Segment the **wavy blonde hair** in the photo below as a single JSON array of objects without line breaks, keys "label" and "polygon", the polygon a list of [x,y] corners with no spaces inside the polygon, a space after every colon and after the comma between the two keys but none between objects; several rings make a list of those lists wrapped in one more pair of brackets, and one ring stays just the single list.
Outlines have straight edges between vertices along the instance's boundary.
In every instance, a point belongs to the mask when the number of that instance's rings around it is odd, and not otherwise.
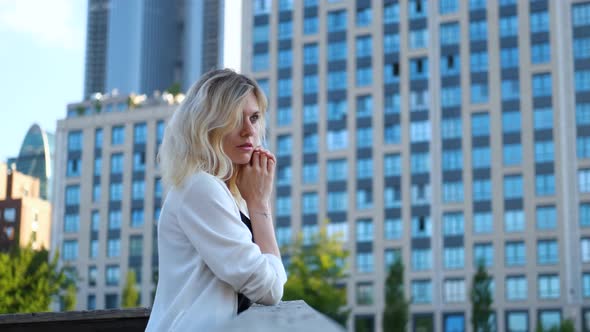
[{"label": "wavy blonde hair", "polygon": [[223,150],[223,138],[229,133],[237,128],[241,128],[243,119],[243,108],[248,94],[253,93],[256,99],[261,113],[259,121],[257,121],[258,131],[257,143],[261,144],[265,139],[265,126],[264,117],[267,106],[266,96],[255,81],[230,69],[217,69],[204,74],[189,90],[186,97],[176,110],[165,128],[163,140],[158,153],[158,159],[161,166],[164,183],[172,187],[181,187],[188,176],[199,171],[204,171],[219,178],[228,184],[233,194],[239,197],[235,183],[237,173],[231,160]]}]

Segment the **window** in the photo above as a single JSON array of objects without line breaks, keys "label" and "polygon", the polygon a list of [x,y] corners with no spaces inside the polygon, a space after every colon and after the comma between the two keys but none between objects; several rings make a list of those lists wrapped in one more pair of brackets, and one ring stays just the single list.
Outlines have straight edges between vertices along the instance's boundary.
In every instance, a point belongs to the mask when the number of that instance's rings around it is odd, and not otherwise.
[{"label": "window", "polygon": [[504,166],[511,166],[520,165],[522,162],[522,145],[519,143],[515,144],[505,144],[503,147],[503,156]]},{"label": "window", "polygon": [[98,211],[92,211],[91,216],[91,231],[96,232],[100,231],[99,230],[100,224],[100,215]]},{"label": "window", "polygon": [[389,270],[393,264],[401,259],[401,249],[385,249],[384,255],[385,263],[385,271],[389,271]]},{"label": "window", "polygon": [[441,0],[439,3],[439,12],[441,15],[444,14],[448,14],[457,12],[459,7],[458,0]]},{"label": "window", "polygon": [[64,218],[64,232],[67,233],[73,233],[78,232],[79,228],[79,219],[80,219],[78,214],[66,214]]},{"label": "window", "polygon": [[328,196],[327,211],[330,212],[335,212],[346,211],[348,207],[348,200],[346,191],[336,191],[332,192],[328,192]]},{"label": "window", "polygon": [[490,128],[489,114],[487,113],[478,113],[472,115],[472,136],[475,137],[485,136],[489,136],[489,126]]},{"label": "window", "polygon": [[532,81],[533,91],[533,97],[537,97],[550,96],[552,95],[552,82],[550,73],[544,73],[542,74],[537,74],[533,75]]},{"label": "window", "polygon": [[425,142],[431,140],[431,129],[429,121],[420,121],[418,122],[411,122],[410,127],[410,138],[411,142]]},{"label": "window", "polygon": [[96,310],[96,295],[92,294],[91,294],[87,296],[87,310]]},{"label": "window", "polygon": [[388,124],[390,125],[385,125],[384,130],[384,143],[387,144],[399,144],[401,141],[401,128],[399,124]]},{"label": "window", "polygon": [[557,218],[556,208],[553,204],[548,206],[538,206],[536,209],[536,221],[538,230],[552,230],[556,228]]},{"label": "window", "polygon": [[124,143],[125,133],[124,131],[125,127],[123,126],[114,126],[113,128],[112,126],[111,144],[114,145],[121,145]]},{"label": "window", "polygon": [[288,48],[290,49],[280,49],[278,52],[278,59],[277,57],[278,68],[283,69],[292,67],[293,59],[292,49]]},{"label": "window", "polygon": [[453,182],[443,182],[443,203],[453,203],[462,202],[464,198],[463,191],[463,183],[460,181]]},{"label": "window", "polygon": [[109,238],[107,242],[107,257],[119,257],[120,255],[120,239],[116,238]]},{"label": "window", "polygon": [[459,54],[448,54],[441,56],[440,66],[441,68],[441,76],[446,77],[444,76],[449,76],[458,75],[460,72],[460,58]]},{"label": "window", "polygon": [[341,70],[339,71],[330,71],[328,72],[327,83],[327,87],[328,91],[343,90],[347,89],[346,83],[347,85],[347,77],[346,79],[347,74],[346,71]]},{"label": "window", "polygon": [[421,29],[417,30],[410,30],[409,41],[409,45],[410,49],[418,49],[427,47],[428,43],[428,30],[426,29]]},{"label": "window", "polygon": [[549,16],[547,11],[542,11],[540,12],[535,12],[530,14],[530,29],[531,33],[548,32],[549,30]]},{"label": "window", "polygon": [[291,166],[287,164],[288,165],[278,165],[276,172],[276,174],[277,182],[276,180],[277,185],[290,185],[292,180],[292,171]]},{"label": "window", "polygon": [[328,61],[345,60],[346,60],[347,48],[347,46],[346,41],[339,41],[335,42],[332,42],[328,43],[328,47],[327,51],[328,55]]},{"label": "window", "polygon": [[384,5],[383,16],[383,20],[385,24],[388,24],[400,22],[399,21],[400,14],[399,9],[399,3],[395,2],[397,3],[389,3]]},{"label": "window", "polygon": [[280,21],[278,24],[278,38],[279,40],[283,40],[290,39],[292,36],[292,30],[293,26],[292,21],[288,20],[290,21]]},{"label": "window", "polygon": [[422,271],[431,269],[432,262],[432,258],[431,249],[412,249],[412,267],[413,271]]},{"label": "window", "polygon": [[522,276],[512,276],[506,278],[506,299],[510,301],[527,300],[527,295],[528,289],[527,284],[526,277]]},{"label": "window", "polygon": [[146,142],[147,132],[147,128],[146,123],[140,123],[134,125],[134,143],[137,144],[145,144]]},{"label": "window", "polygon": [[491,180],[489,179],[475,179],[473,182],[473,197],[474,201],[490,201],[492,197],[492,189]]},{"label": "window", "polygon": [[448,212],[443,214],[443,233],[445,236],[464,235],[464,217],[462,212]]},{"label": "window", "polygon": [[255,71],[261,71],[268,70],[269,62],[269,54],[265,52],[263,53],[256,53],[253,55],[252,62],[252,70]]},{"label": "window", "polygon": [[131,227],[135,228],[142,227],[144,224],[144,210],[139,208],[136,208],[131,210]]},{"label": "window", "polygon": [[504,177],[504,199],[511,199],[522,198],[523,193],[522,175],[512,175]]},{"label": "window", "polygon": [[478,9],[486,9],[486,0],[469,0],[469,9],[472,11]]},{"label": "window", "polygon": [[579,192],[582,193],[586,193],[590,192],[590,169],[580,169],[582,170],[578,170],[578,184]]},{"label": "window", "polygon": [[83,138],[82,131],[74,131],[68,133],[68,150],[69,152],[76,151],[80,151],[82,150]]},{"label": "window", "polygon": [[327,177],[328,181],[346,181],[348,176],[347,163],[347,159],[337,159],[333,160],[327,160]]},{"label": "window", "polygon": [[579,222],[581,227],[590,227],[590,203],[581,203],[579,206]]},{"label": "window", "polygon": [[327,229],[327,235],[330,236],[336,236],[338,241],[345,242],[348,240],[348,223],[344,222],[332,222],[328,224]]},{"label": "window", "polygon": [[412,174],[428,173],[430,169],[430,160],[429,153],[427,152],[425,153],[415,153],[411,155],[411,170]]},{"label": "window", "polygon": [[317,104],[305,104],[303,110],[303,120],[304,124],[317,124],[318,120],[318,108]]},{"label": "window", "polygon": [[583,159],[590,158],[590,136],[578,136],[576,139],[576,151],[577,157]]},{"label": "window", "polygon": [[256,15],[269,14],[271,10],[271,0],[257,0],[253,1],[253,9],[254,15]]},{"label": "window", "polygon": [[292,235],[291,228],[290,226],[279,226],[276,228],[276,232],[277,244],[281,247],[290,244]]},{"label": "window", "polygon": [[441,129],[442,133],[442,138],[445,139],[458,138],[462,137],[462,125],[460,116],[455,118],[446,118],[442,119]]},{"label": "window", "polygon": [[[410,80],[420,79],[424,79],[428,77],[428,60],[425,58],[415,58],[410,60]],[[414,104],[425,104],[424,100],[427,96],[427,91],[421,91],[417,93],[413,91],[411,91],[411,99],[415,99],[411,102]],[[419,97],[412,97],[413,96],[419,95]]]},{"label": "window", "polygon": [[357,267],[357,272],[362,273],[369,273],[373,272],[374,265],[373,262],[373,254],[370,252],[358,252],[357,255],[356,259]]},{"label": "window", "polygon": [[402,222],[400,218],[387,218],[384,222],[384,236],[386,240],[390,240],[401,239],[401,238],[403,234],[403,229]]},{"label": "window", "polygon": [[[156,139],[158,144],[160,144],[162,141],[164,136],[165,126],[165,122],[162,120],[161,120],[157,122],[156,127]],[[261,83],[260,80],[259,82]]]},{"label": "window", "polygon": [[460,40],[460,34],[459,23],[455,22],[449,23],[441,24],[440,29],[440,46],[447,45],[459,44]]},{"label": "window", "polygon": [[80,176],[81,166],[81,159],[79,158],[69,158],[67,162],[66,176],[71,177],[76,177]]},{"label": "window", "polygon": [[445,314],[444,317],[444,331],[453,332],[465,331],[466,330],[465,325],[465,318],[463,314]]},{"label": "window", "polygon": [[517,312],[508,312],[506,320],[507,320],[508,331],[511,332],[524,332],[529,330],[528,317],[528,312],[524,311],[519,311]]},{"label": "window", "polygon": [[286,78],[284,79],[279,79],[278,82],[278,96],[281,97],[289,97],[291,96],[293,91],[292,88],[292,79],[290,78]]},{"label": "window", "polygon": [[305,163],[303,164],[302,175],[302,180],[304,184],[310,184],[317,183],[318,181],[319,173],[318,164],[316,163]]},{"label": "window", "polygon": [[505,101],[512,100],[516,100],[520,98],[520,92],[519,81],[516,79],[513,80],[509,79],[505,79],[507,80],[502,80],[501,85],[501,90],[502,100]]},{"label": "window", "polygon": [[90,243],[89,254],[89,258],[96,258],[98,257],[99,247],[99,241],[95,239],[92,239]]},{"label": "window", "polygon": [[509,210],[505,211],[504,216],[504,229],[506,233],[513,232],[521,232],[525,230],[525,219],[523,210]]},{"label": "window", "polygon": [[553,129],[553,112],[551,108],[538,108],[533,110],[534,130],[548,129]]},{"label": "window", "polygon": [[97,128],[95,131],[95,149],[101,149],[103,146],[103,129],[101,128]]},{"label": "window", "polygon": [[561,323],[561,311],[559,310],[539,310],[539,320],[544,329],[553,330],[559,330]]},{"label": "window", "polygon": [[590,70],[585,70],[587,71],[576,71],[574,75],[575,81],[575,88],[577,92],[588,91],[590,91]]},{"label": "window", "polygon": [[544,265],[557,264],[559,255],[559,249],[558,244],[556,240],[542,240],[537,242],[537,263],[540,265]]},{"label": "window", "polygon": [[482,264],[486,267],[493,266],[494,260],[494,256],[493,245],[490,243],[486,243],[482,244],[474,244],[474,268]]},{"label": "window", "polygon": [[318,137],[317,133],[306,133],[308,134],[304,134],[303,141],[303,152],[306,153],[316,153],[318,148]]},{"label": "window", "polygon": [[63,250],[62,248],[63,254],[63,260],[66,261],[72,261],[77,259],[78,257],[78,241],[76,240],[65,240],[63,243]]},{"label": "window", "polygon": [[485,83],[472,83],[471,86],[471,103],[485,103],[487,102],[489,97],[488,86],[487,82]]},{"label": "window", "polygon": [[356,289],[356,301],[358,305],[372,305],[373,303],[373,292],[374,292],[372,283],[358,283]]},{"label": "window", "polygon": [[409,7],[409,13],[410,19],[420,18],[421,17],[425,17],[427,14],[427,0],[410,0],[408,5]]},{"label": "window", "polygon": [[474,213],[473,220],[474,224],[473,228],[475,234],[480,234],[491,233],[493,230],[493,218],[491,212],[478,212]]},{"label": "window", "polygon": [[583,297],[588,298],[590,298],[590,273],[584,273],[582,279],[582,283],[583,283],[582,287],[582,291]]},{"label": "window", "polygon": [[449,303],[464,302],[466,298],[466,290],[465,283],[464,279],[454,279],[450,280],[444,280],[444,294],[445,302]]},{"label": "window", "polygon": [[277,156],[290,156],[292,151],[292,140],[291,135],[282,135],[277,137]]},{"label": "window", "polygon": [[305,192],[302,196],[302,212],[304,215],[307,214],[314,214],[318,213],[318,194],[315,192]]},{"label": "window", "polygon": [[401,206],[401,190],[399,185],[395,186],[391,186],[385,187],[384,194],[384,203],[386,208],[398,207]]},{"label": "window", "polygon": [[340,10],[338,11],[334,11],[328,12],[327,25],[328,23],[328,32],[342,31],[346,29],[346,11],[344,10]]},{"label": "window", "polygon": [[123,153],[115,153],[111,155],[111,175],[116,174],[122,174],[123,172]]},{"label": "window", "polygon": [[373,223],[371,219],[361,219],[356,221],[356,241],[359,242],[372,242],[373,240]]},{"label": "window", "polygon": [[399,52],[400,48],[400,39],[399,34],[395,33],[385,33],[384,35],[383,44],[384,52],[385,54]]},{"label": "window", "polygon": [[538,279],[538,295],[540,299],[555,299],[560,297],[560,281],[558,275],[541,275]]},{"label": "window", "polygon": [[276,201],[276,215],[280,217],[287,217],[291,215],[291,197],[289,196],[277,196]]},{"label": "window", "polygon": [[[536,64],[549,63],[551,59],[551,50],[549,42],[542,43],[536,44],[531,45],[531,63]],[[577,52],[576,45],[574,39],[574,57],[577,58]],[[590,52],[590,46],[589,44],[587,52]]]},{"label": "window", "polygon": [[470,54],[470,66],[471,72],[487,72],[488,68],[488,55],[487,51],[483,51],[481,52],[475,52]]},{"label": "window", "polygon": [[96,158],[94,161],[94,176],[99,176],[101,175],[102,167],[102,158],[100,157],[96,157]]},{"label": "window", "polygon": [[575,37],[573,42],[574,58],[577,59],[586,59],[590,58],[590,37],[585,38],[577,37]]},{"label": "window", "polygon": [[413,217],[412,220],[412,237],[415,238],[421,238],[430,237],[431,235],[431,222],[429,217],[419,216],[421,217]]},{"label": "window", "polygon": [[120,269],[118,265],[107,265],[106,270],[106,276],[105,281],[106,279],[106,285],[111,286],[115,286],[119,284],[120,276]]},{"label": "window", "polygon": [[121,221],[122,217],[121,212],[120,210],[111,210],[109,212],[108,229],[111,230],[119,230],[121,227]]},{"label": "window", "polygon": [[368,66],[364,67],[361,67],[357,68],[356,73],[356,86],[366,86],[372,84],[372,67]]},{"label": "window", "polygon": [[373,134],[372,136],[373,132],[371,127],[367,127],[363,128],[357,128],[356,139],[356,144],[357,148],[371,148],[373,144],[373,138],[372,140]]},{"label": "window", "polygon": [[462,152],[459,148],[454,150],[443,150],[442,155],[443,162],[442,165],[443,170],[461,170],[463,167],[463,157]]},{"label": "window", "polygon": [[551,173],[547,174],[537,174],[535,178],[536,186],[536,196],[549,196],[555,194],[555,179],[554,174]]},{"label": "window", "polygon": [[145,171],[146,155],[144,151],[140,152],[135,152],[133,155],[133,171],[138,172],[140,172]]},{"label": "window", "polygon": [[385,63],[384,66],[384,71],[383,75],[385,84],[394,83],[398,82],[400,74],[399,64],[400,63],[397,62],[393,63]]},{"label": "window", "polygon": [[526,250],[524,242],[508,242],[505,246],[505,262],[506,266],[520,266],[525,265],[526,261]]},{"label": "window", "polygon": [[70,206],[79,205],[80,201],[80,186],[78,185],[68,185],[70,186],[66,186],[65,193],[65,204],[66,206]]},{"label": "window", "polygon": [[303,30],[305,35],[315,34],[318,33],[319,29],[319,21],[317,16],[311,16],[307,17],[308,16],[304,17]]},{"label": "window", "polygon": [[516,36],[518,32],[518,19],[516,15],[512,16],[510,16],[500,17],[500,38],[505,37]]},{"label": "window", "polygon": [[582,238],[580,242],[581,243],[580,248],[581,246],[581,261],[584,263],[589,263],[590,261],[590,238]]},{"label": "window", "polygon": [[572,10],[573,26],[576,27],[587,25],[590,25],[590,4],[588,3],[579,3],[581,4],[576,4],[572,6]]},{"label": "window", "polygon": [[110,184],[109,193],[110,191],[110,200],[111,202],[120,201],[122,200],[122,191],[123,193],[122,183],[118,182],[116,182]]},{"label": "window", "polygon": [[361,8],[357,7],[356,12],[356,23],[357,27],[363,27],[368,26],[371,24],[372,16],[372,12],[371,7],[367,7]]},{"label": "window", "polygon": [[401,158],[399,154],[386,154],[384,157],[384,174],[386,177],[389,176],[400,176],[401,174]]},{"label": "window", "polygon": [[318,63],[319,53],[318,47],[317,43],[308,43],[310,44],[305,44],[303,50],[303,59],[304,65],[313,65]]},{"label": "window", "polygon": [[443,249],[444,261],[444,267],[447,269],[460,269],[464,268],[464,261],[465,251],[463,247],[448,247]]},{"label": "window", "polygon": [[484,19],[480,21],[471,21],[469,26],[470,36],[470,40],[471,42],[476,41],[482,41],[487,40],[487,23]]},{"label": "window", "polygon": [[268,24],[264,24],[262,25],[255,25],[253,28],[253,41],[255,44],[258,43],[266,43],[269,41],[270,31],[269,26]]},{"label": "window", "polygon": [[485,146],[481,147],[476,147],[472,149],[472,165],[474,169],[486,168],[490,168],[491,166],[491,151],[489,146]]},{"label": "window", "polygon": [[357,179],[371,179],[373,175],[373,159],[371,158],[367,158],[365,159],[357,159]]},{"label": "window", "polygon": [[134,257],[139,257],[143,256],[143,236],[141,235],[134,235],[129,237],[129,256]]},{"label": "window", "polygon": [[432,288],[430,280],[416,280],[412,282],[412,302],[417,304],[422,303],[430,303],[432,296]]},{"label": "window", "polygon": [[503,133],[519,133],[521,129],[521,113],[518,111],[510,111],[508,112],[503,112],[502,115],[502,123]]}]

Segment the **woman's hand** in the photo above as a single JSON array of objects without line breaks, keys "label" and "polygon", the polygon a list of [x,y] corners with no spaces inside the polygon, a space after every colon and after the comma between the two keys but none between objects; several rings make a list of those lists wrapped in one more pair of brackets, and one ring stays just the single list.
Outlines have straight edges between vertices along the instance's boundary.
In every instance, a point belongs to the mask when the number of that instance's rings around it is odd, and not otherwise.
[{"label": "woman's hand", "polygon": [[242,165],[239,172],[237,180],[237,186],[243,199],[246,201],[249,209],[261,209],[265,212],[270,212],[270,203],[273,186],[276,163],[276,159],[274,155],[261,147],[254,148],[254,150],[249,164]]}]

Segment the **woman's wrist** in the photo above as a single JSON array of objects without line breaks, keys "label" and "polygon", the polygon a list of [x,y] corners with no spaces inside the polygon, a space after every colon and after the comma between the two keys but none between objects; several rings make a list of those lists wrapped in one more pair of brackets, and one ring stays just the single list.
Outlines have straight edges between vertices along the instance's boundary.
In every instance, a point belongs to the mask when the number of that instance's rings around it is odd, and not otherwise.
[{"label": "woman's wrist", "polygon": [[270,204],[262,202],[249,202],[247,201],[246,203],[250,214],[257,214],[262,215],[265,217],[270,218],[271,214],[271,211]]}]

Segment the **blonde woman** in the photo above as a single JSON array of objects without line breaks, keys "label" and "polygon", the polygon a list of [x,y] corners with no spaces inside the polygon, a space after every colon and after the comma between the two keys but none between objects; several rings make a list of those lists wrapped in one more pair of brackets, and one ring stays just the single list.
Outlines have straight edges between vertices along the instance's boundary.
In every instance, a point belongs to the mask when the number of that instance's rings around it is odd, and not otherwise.
[{"label": "blonde woman", "polygon": [[225,68],[207,73],[190,89],[184,101],[175,112],[166,128],[159,155],[164,180],[171,188],[163,205],[158,226],[159,278],[153,307],[146,331],[200,331],[211,330],[227,321],[249,307],[250,301],[268,305],[277,304],[281,299],[286,276],[274,233],[270,202],[274,178],[276,159],[270,152],[259,147],[264,138],[266,99],[258,85],[253,80]]}]

